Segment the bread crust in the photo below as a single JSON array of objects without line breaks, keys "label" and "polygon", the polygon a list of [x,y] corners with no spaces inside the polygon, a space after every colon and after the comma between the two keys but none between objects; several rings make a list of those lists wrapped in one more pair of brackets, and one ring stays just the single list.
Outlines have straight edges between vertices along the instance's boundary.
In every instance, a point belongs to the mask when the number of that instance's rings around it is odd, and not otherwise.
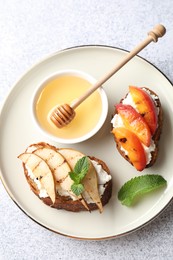
[{"label": "bread crust", "polygon": [[[57,192],[56,197],[56,199],[54,204],[52,204],[50,197],[42,198],[39,197],[39,191],[36,184],[30,177],[28,174],[28,170],[26,168],[24,164],[23,163],[24,173],[27,181],[30,186],[31,189],[38,198],[44,203],[49,206],[53,208],[59,209],[63,209],[65,210],[74,212],[87,211],[87,210],[80,201],[81,200],[72,200],[70,196],[60,196]],[[112,179],[105,184],[105,190],[101,198],[102,205],[105,206],[109,201],[111,197],[112,193]],[[110,171],[106,163],[96,157],[88,156],[91,160],[94,160],[98,162],[107,173],[108,174],[110,174]],[[59,151],[56,147],[43,142],[38,143],[30,145],[29,147],[35,146],[39,147],[45,147],[53,149],[56,151]],[[90,211],[97,210],[98,206],[94,203],[89,203],[87,205]]]},{"label": "bread crust", "polygon": [[[160,100],[157,94],[153,91],[146,87],[143,87],[151,94],[149,95],[154,95],[158,98],[154,101],[156,108],[157,110],[158,108],[158,126],[156,130],[156,131],[152,137],[152,139],[155,145],[155,150],[151,152],[151,159],[149,163],[147,164],[145,168],[148,168],[152,166],[156,161],[158,156],[159,148],[159,141],[162,130],[163,120],[163,112]],[[129,158],[121,148],[121,147],[116,140],[115,135],[114,137],[114,141],[115,139],[117,149],[124,159],[126,159],[129,163],[133,165],[130,160]],[[117,114],[117,110],[115,108],[114,115]],[[119,102],[121,103],[123,102],[124,98]],[[126,97],[128,95],[127,93]]]}]

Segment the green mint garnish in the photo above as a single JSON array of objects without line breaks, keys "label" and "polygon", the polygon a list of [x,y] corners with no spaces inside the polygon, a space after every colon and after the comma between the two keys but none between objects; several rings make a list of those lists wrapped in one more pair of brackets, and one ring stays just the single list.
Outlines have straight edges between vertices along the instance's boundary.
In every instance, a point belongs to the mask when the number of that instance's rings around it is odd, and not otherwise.
[{"label": "green mint garnish", "polygon": [[71,179],[74,181],[72,185],[71,184],[71,189],[73,193],[77,196],[78,196],[84,191],[84,187],[82,183],[81,183],[83,179],[87,173],[90,165],[88,157],[85,156],[78,160],[75,166],[73,171],[69,173]]},{"label": "green mint garnish", "polygon": [[162,176],[158,175],[141,175],[143,176],[136,177],[130,180],[124,184],[121,188],[118,193],[118,198],[121,202],[123,205],[130,206],[133,204],[134,200],[137,196],[144,195],[144,194],[155,190],[167,184],[167,182]]},{"label": "green mint garnish", "polygon": [[71,185],[71,189],[73,193],[77,196],[78,196],[84,191],[84,187],[83,184],[78,184],[74,183]]}]

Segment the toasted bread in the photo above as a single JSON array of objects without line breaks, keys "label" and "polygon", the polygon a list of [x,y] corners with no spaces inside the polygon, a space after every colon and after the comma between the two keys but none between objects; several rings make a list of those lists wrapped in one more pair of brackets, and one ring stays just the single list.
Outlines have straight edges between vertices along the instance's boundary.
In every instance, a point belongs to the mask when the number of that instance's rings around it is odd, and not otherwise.
[{"label": "toasted bread", "polygon": [[[145,168],[151,167],[156,161],[157,157],[158,157],[159,145],[159,141],[162,130],[163,120],[163,113],[161,103],[159,98],[157,94],[148,88],[144,88],[150,96],[154,102],[155,107],[157,111],[157,128],[155,132],[152,137],[152,141],[155,145],[155,147],[153,151],[151,151],[151,154],[149,163],[146,164]],[[118,151],[122,156],[126,160],[133,165],[128,156],[122,148],[120,144],[121,143],[118,143],[114,135],[114,141],[115,139],[117,149]],[[121,98],[120,102],[122,105],[123,101],[126,97],[127,97],[128,93],[127,94],[122,100]],[[117,109],[115,108],[114,114],[113,116],[117,114]],[[152,96],[155,96],[155,99],[153,100]]]},{"label": "toasted bread", "polygon": [[[28,170],[25,164],[23,164],[24,172],[26,178],[28,183],[29,183],[31,189],[38,197],[41,200],[47,205],[57,209],[62,209],[73,212],[86,211],[87,209],[81,201],[80,199],[76,200],[74,200],[69,196],[63,196],[57,193],[56,194],[55,202],[53,204],[50,197],[41,197],[39,196],[40,190],[39,190],[37,185],[34,180],[30,177],[30,174],[28,174]],[[111,197],[112,191],[112,179],[111,179],[106,183],[104,185],[105,189],[103,194],[100,197],[102,205],[102,206],[106,205]],[[55,151],[59,151],[56,147],[43,142],[38,143],[30,145],[26,150],[27,154],[28,152],[33,153],[36,149],[43,148],[43,147],[52,149]],[[92,160],[96,161],[103,169],[110,176],[110,172],[108,167],[102,160],[96,159],[98,158],[88,156],[89,159]],[[86,203],[89,211],[92,211],[98,209],[98,205],[94,202]]]}]

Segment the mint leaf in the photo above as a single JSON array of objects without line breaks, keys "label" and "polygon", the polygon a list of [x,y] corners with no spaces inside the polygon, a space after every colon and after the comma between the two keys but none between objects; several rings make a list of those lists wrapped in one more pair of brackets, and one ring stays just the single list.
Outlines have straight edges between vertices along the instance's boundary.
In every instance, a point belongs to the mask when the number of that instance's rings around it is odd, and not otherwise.
[{"label": "mint leaf", "polygon": [[118,193],[118,198],[121,202],[123,205],[130,206],[133,204],[135,198],[140,195],[144,195],[144,194],[155,190],[167,184],[167,182],[162,176],[158,175],[141,175],[143,176],[136,177],[130,180],[124,184],[121,188]]},{"label": "mint leaf", "polygon": [[80,176],[74,172],[70,172],[69,174],[71,179],[77,184],[79,184],[81,180],[80,181]]},{"label": "mint leaf", "polygon": [[79,159],[74,168],[74,171],[75,173],[80,175],[82,177],[80,177],[81,179],[84,178],[84,177],[86,174],[89,168],[89,161],[87,156],[82,157],[81,159]]},{"label": "mint leaf", "polygon": [[69,173],[70,178],[74,181],[74,182],[71,187],[72,192],[76,195],[78,196],[83,192],[84,188],[81,182],[87,173],[89,169],[90,164],[89,160],[87,156],[85,156],[83,157],[76,162],[78,163],[76,163],[73,171]]},{"label": "mint leaf", "polygon": [[74,183],[71,185],[71,189],[73,193],[77,196],[79,196],[84,190],[84,186],[82,184],[78,184]]}]

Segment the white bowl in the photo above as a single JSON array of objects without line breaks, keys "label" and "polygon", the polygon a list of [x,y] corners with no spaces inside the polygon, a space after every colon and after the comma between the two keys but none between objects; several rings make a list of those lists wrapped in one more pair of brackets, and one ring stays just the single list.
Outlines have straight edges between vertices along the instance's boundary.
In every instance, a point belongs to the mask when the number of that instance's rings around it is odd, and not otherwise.
[{"label": "white bowl", "polygon": [[42,134],[43,134],[50,139],[55,142],[61,143],[72,144],[82,142],[92,137],[93,136],[100,130],[104,123],[107,117],[108,111],[108,102],[106,94],[102,87],[101,87],[97,90],[100,95],[101,99],[102,106],[102,110],[100,118],[97,123],[92,130],[88,132],[82,136],[74,138],[68,139],[70,138],[63,138],[53,134],[46,129],[43,128],[40,123],[37,117],[36,110],[36,106],[38,99],[46,84],[47,84],[52,80],[61,76],[70,75],[80,77],[84,79],[93,85],[96,81],[93,77],[86,73],[76,70],[61,70],[45,79],[41,84],[37,87],[32,99],[32,115],[34,122],[39,130],[40,130]]}]

